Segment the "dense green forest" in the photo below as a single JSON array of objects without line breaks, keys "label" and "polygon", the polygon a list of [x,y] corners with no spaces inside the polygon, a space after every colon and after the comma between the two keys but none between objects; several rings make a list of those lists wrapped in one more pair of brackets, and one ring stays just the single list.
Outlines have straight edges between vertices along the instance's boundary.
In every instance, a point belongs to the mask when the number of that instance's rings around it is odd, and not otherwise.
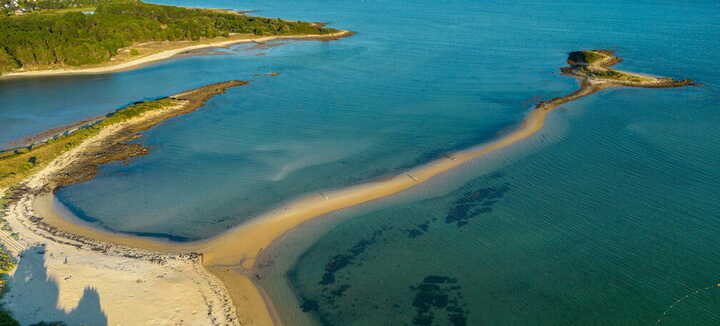
[{"label": "dense green forest", "polygon": [[[119,48],[127,47],[137,42],[172,40],[196,40],[221,36],[227,36],[231,33],[249,33],[258,35],[309,34],[325,34],[337,31],[305,22],[293,22],[276,19],[248,16],[207,10],[148,4],[137,1],[127,1],[98,2],[94,15],[77,12],[70,12],[62,14],[30,14],[0,18],[0,73],[9,71],[26,66],[49,65],[65,65],[76,66],[103,63],[118,53]],[[93,0],[77,0],[80,2]]]}]

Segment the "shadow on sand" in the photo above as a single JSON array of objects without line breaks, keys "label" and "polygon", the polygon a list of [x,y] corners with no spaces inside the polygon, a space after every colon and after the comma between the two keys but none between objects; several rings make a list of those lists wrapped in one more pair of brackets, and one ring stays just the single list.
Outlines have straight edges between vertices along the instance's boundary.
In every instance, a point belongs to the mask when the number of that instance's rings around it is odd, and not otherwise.
[{"label": "shadow on sand", "polygon": [[13,312],[14,317],[24,325],[30,325],[44,321],[49,323],[62,322],[69,326],[85,325],[90,326],[107,326],[107,317],[101,309],[99,293],[93,287],[86,287],[81,298],[74,309],[68,312],[58,307],[59,293],[58,281],[48,276],[45,266],[45,251],[43,246],[35,246],[24,251],[15,273],[8,281],[7,284],[10,290],[3,299],[6,308]]}]

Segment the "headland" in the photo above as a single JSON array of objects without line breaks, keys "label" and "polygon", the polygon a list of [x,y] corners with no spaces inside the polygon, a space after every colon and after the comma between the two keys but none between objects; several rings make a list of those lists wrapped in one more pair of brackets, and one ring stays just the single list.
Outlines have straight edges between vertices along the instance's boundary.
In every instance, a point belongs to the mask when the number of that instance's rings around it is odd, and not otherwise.
[{"label": "headland", "polygon": [[[85,74],[100,74],[132,69],[179,55],[193,55],[198,49],[224,47],[239,43],[254,42],[260,44],[277,39],[320,40],[331,40],[353,35],[349,32],[327,27],[322,23],[317,23],[251,16],[234,10],[191,8],[145,3],[139,0],[104,0],[91,2],[93,6],[78,8],[70,1],[53,1],[52,9],[36,10],[31,14],[23,14],[6,17],[0,14],[0,78],[14,78]],[[49,4],[44,2],[41,7]]]},{"label": "headland", "polygon": [[353,35],[353,32],[343,30],[328,34],[306,34],[266,36],[260,37],[250,34],[239,34],[197,41],[173,41],[146,43],[130,47],[125,50],[145,49],[142,54],[134,56],[125,56],[106,63],[79,67],[67,67],[47,69],[14,71],[0,75],[0,79],[10,79],[55,76],[87,75],[104,74],[138,69],[150,64],[168,60],[178,56],[186,54],[196,50],[227,47],[244,43],[254,43],[261,44],[275,40],[311,40],[324,41],[335,40]]}]

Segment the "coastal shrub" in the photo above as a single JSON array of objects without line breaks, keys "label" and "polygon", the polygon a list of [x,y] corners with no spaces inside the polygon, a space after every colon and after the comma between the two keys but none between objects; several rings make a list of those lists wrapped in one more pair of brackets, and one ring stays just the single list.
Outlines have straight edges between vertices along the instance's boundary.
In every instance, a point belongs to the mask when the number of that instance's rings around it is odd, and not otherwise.
[{"label": "coastal shrub", "polygon": [[79,129],[69,134],[58,137],[49,141],[44,144],[35,145],[31,148],[25,148],[13,151],[14,155],[6,157],[0,159],[0,189],[14,185],[29,175],[37,167],[41,167],[79,144],[84,140],[95,135],[105,127],[117,123],[122,122],[152,110],[161,109],[177,102],[172,99],[165,98],[152,101],[140,102],[116,111],[108,116],[100,122],[84,128]]},{"label": "coastal shrub", "polygon": [[10,71],[19,68],[20,66],[19,62],[11,55],[8,52],[6,48],[2,47],[0,47],[0,73],[7,71]]},{"label": "coastal shrub", "polygon": [[9,312],[5,311],[0,308],[0,326],[20,326],[19,322],[16,321]]},{"label": "coastal shrub", "polygon": [[140,52],[136,49],[131,49],[129,53],[131,54],[129,55],[136,56],[140,54]]},{"label": "coastal shrub", "polygon": [[592,64],[605,59],[607,55],[601,52],[595,51],[576,51],[569,53],[568,60],[572,62],[572,64],[583,65],[588,64]]},{"label": "coastal shrub", "polygon": [[4,152],[0,152],[0,160],[7,158],[9,158],[13,156],[18,155],[13,151],[8,151]]},{"label": "coastal shrub", "polygon": [[38,162],[37,157],[33,156],[29,158],[28,159],[24,164],[23,162],[23,169],[29,170],[36,166],[37,162]]},{"label": "coastal shrub", "polygon": [[606,56],[597,52],[593,51],[582,51],[583,54],[587,63],[594,63],[603,60]]},{"label": "coastal shrub", "polygon": [[[0,298],[7,291],[6,282],[7,275],[15,266],[16,262],[10,254],[4,247],[0,246]],[[20,326],[20,324],[13,318],[11,314],[0,307],[0,326]]]},{"label": "coastal shrub", "polygon": [[616,80],[620,81],[641,82],[645,81],[646,79],[641,77],[630,74],[625,73],[610,69],[604,70],[598,70],[594,69],[589,71],[589,75],[595,78],[608,79]]},{"label": "coastal shrub", "polygon": [[108,115],[108,116],[105,120],[97,125],[101,127],[110,124],[121,122],[140,115],[146,112],[154,110],[161,109],[173,103],[173,100],[169,99],[160,99],[160,100],[141,102],[136,103],[130,106],[114,112]]},{"label": "coastal shrub", "polygon": [[[6,274],[12,270],[13,269],[15,265],[15,261],[10,254],[6,249],[0,246],[0,275],[2,275]],[[3,283],[0,282],[0,284],[5,284]]]},{"label": "coastal shrub", "polygon": [[41,9],[58,9],[77,8],[81,8],[94,7],[107,0],[35,0],[34,7]]},{"label": "coastal shrub", "polygon": [[279,19],[256,17],[210,10],[194,9],[142,3],[138,1],[127,1],[106,0],[91,2],[96,5],[95,14],[89,15],[78,12],[69,12],[62,14],[34,14],[11,17],[0,17],[0,73],[22,67],[45,66],[77,66],[107,62],[112,57],[118,54],[118,50],[140,42],[160,41],[197,40],[237,34],[274,35],[291,34],[324,34],[336,32],[336,30],[305,22],[286,21]]}]

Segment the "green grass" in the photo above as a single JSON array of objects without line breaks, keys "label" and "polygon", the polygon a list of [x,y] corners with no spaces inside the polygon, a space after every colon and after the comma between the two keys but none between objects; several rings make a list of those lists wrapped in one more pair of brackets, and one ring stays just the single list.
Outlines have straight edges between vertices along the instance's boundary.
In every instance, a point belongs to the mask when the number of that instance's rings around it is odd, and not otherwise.
[{"label": "green grass", "polygon": [[2,293],[5,285],[5,278],[10,271],[15,267],[15,261],[11,256],[8,251],[1,247],[0,248],[0,293]]},{"label": "green grass", "polygon": [[621,81],[636,82],[641,82],[648,81],[649,79],[634,75],[617,71],[609,69],[607,70],[591,70],[592,77],[595,78],[615,80]]},{"label": "green grass", "polygon": [[86,139],[95,135],[101,130],[106,127],[129,119],[140,115],[146,112],[163,108],[176,102],[175,100],[167,99],[158,100],[138,103],[119,110],[111,114],[100,122],[89,127],[78,130],[68,135],[54,139],[42,144],[18,150],[0,153],[0,189],[8,188],[18,183],[41,169],[57,157],[70,150],[81,143]]},{"label": "green grass", "polygon": [[96,7],[81,7],[77,8],[73,8],[53,9],[48,9],[42,10],[38,13],[43,14],[63,14],[71,12],[94,12],[96,9]]},{"label": "green grass", "polygon": [[577,51],[569,53],[569,60],[574,62],[574,63],[579,65],[594,64],[606,59],[610,57],[608,55],[599,51],[591,50],[584,50],[582,51]]},{"label": "green grass", "polygon": [[[15,261],[10,255],[4,248],[0,247],[0,299],[7,289],[6,284],[7,275],[15,266]],[[0,326],[21,326],[14,318],[12,318],[11,314],[0,307]]]},{"label": "green grass", "polygon": [[604,54],[594,51],[582,51],[583,54],[587,63],[592,64],[603,60],[608,57]]}]

